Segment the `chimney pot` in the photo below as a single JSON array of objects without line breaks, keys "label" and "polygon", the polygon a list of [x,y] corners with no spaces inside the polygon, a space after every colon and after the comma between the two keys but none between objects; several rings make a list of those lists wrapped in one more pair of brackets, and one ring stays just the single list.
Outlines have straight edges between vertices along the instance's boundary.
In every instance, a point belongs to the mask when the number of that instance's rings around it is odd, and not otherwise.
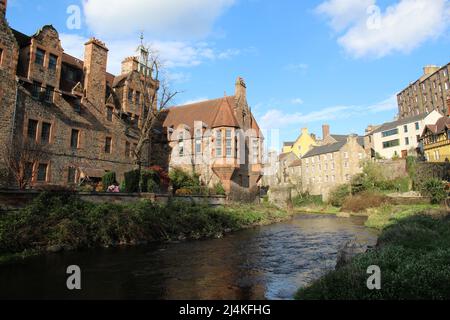
[{"label": "chimney pot", "polygon": [[330,126],[326,124],[325,123],[322,127],[322,131],[323,137],[322,137],[323,139],[327,138],[330,134]]}]

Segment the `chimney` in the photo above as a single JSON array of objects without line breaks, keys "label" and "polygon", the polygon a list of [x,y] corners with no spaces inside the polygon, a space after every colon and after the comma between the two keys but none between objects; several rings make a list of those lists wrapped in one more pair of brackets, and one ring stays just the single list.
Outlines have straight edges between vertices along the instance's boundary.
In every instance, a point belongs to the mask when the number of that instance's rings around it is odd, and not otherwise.
[{"label": "chimney", "polygon": [[7,0],[0,0],[0,17],[3,17],[3,19],[6,15],[7,4]]},{"label": "chimney", "polygon": [[106,86],[106,73],[108,54],[108,50],[104,43],[92,37],[85,45],[84,70],[85,73],[84,82],[85,97],[91,102],[100,105],[105,104]]},{"label": "chimney", "polygon": [[423,68],[424,74],[424,76],[426,76],[430,75],[434,73],[440,69],[438,66],[434,65],[428,65]]},{"label": "chimney", "polygon": [[309,133],[308,128],[302,128],[301,131],[301,135],[307,135]]},{"label": "chimney", "polygon": [[347,138],[347,142],[350,143],[354,143],[356,144],[358,140],[358,135],[354,134],[350,134]]},{"label": "chimney", "polygon": [[121,74],[125,74],[129,73],[133,71],[138,71],[139,63],[137,58],[135,57],[129,57],[123,60],[121,67]]},{"label": "chimney", "polygon": [[323,134],[322,139],[323,139],[327,138],[330,134],[330,126],[326,124],[325,123],[322,127],[322,136]]},{"label": "chimney", "polygon": [[246,101],[246,85],[244,79],[240,77],[238,77],[236,81],[235,88],[235,95],[236,99],[243,101]]}]

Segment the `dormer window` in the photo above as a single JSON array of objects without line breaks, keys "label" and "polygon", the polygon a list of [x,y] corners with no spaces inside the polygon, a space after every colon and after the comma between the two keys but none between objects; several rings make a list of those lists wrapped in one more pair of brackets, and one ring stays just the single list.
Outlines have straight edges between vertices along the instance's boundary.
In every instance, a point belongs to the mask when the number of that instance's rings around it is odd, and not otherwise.
[{"label": "dormer window", "polygon": [[37,49],[35,59],[35,64],[41,66],[43,66],[44,65],[45,51],[41,49]]}]

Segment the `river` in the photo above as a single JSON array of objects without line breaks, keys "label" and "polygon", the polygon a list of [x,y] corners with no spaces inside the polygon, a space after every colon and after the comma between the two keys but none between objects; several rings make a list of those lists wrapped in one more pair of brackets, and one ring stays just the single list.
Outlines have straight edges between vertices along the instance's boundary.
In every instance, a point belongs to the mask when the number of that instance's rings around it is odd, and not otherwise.
[{"label": "river", "polygon": [[[0,266],[0,299],[218,299],[292,299],[298,288],[304,286],[335,267],[336,258],[339,247],[352,238],[356,238],[357,242],[374,245],[377,236],[376,232],[364,227],[365,218],[340,218],[324,215],[299,215],[290,221],[269,226],[242,231],[231,234],[222,239],[217,239],[145,246],[89,250],[46,255],[27,259],[11,264]],[[69,292],[66,287],[66,268],[70,265],[78,265],[81,269],[82,290]]]}]

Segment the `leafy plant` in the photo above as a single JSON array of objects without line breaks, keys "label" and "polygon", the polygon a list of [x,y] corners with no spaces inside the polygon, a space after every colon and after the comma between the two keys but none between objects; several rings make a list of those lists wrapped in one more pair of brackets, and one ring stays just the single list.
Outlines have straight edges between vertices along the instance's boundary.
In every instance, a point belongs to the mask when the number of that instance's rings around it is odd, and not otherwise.
[{"label": "leafy plant", "polygon": [[446,182],[436,178],[434,178],[427,180],[423,185],[421,191],[422,196],[430,197],[433,204],[438,204],[440,203],[447,198],[448,194],[447,190],[446,189]]},{"label": "leafy plant", "polygon": [[125,185],[125,189],[124,191],[128,193],[134,193],[139,192],[140,179],[139,170],[132,170],[134,171],[126,172],[125,175],[125,181],[124,179]]},{"label": "leafy plant", "polygon": [[109,187],[115,184],[116,182],[116,173],[114,172],[107,172],[102,178],[102,180],[103,190],[106,191],[108,187]]},{"label": "leafy plant", "polygon": [[333,206],[337,207],[341,207],[343,204],[346,198],[351,195],[351,189],[350,185],[346,184],[335,187],[332,191],[331,191],[329,199],[329,203]]}]

